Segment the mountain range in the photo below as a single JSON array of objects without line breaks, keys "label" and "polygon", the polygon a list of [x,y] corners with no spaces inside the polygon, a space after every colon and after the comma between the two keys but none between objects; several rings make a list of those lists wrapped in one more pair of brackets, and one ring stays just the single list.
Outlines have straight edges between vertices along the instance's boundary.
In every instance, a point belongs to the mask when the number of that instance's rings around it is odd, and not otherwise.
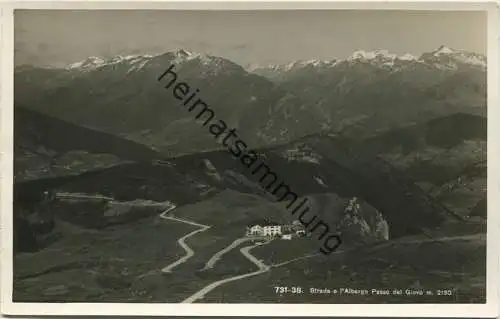
[{"label": "mountain range", "polygon": [[358,51],[345,60],[313,61],[297,61],[286,65],[245,68],[224,58],[191,52],[182,49],[153,56],[119,56],[109,59],[91,57],[63,68],[45,68],[29,66],[18,66],[15,72],[15,104],[83,126],[133,140],[169,155],[178,155],[221,147],[200,126],[156,80],[171,64],[175,64],[178,75],[191,86],[199,89],[199,96],[213,108],[219,118],[238,130],[239,135],[254,147],[279,144],[310,134],[331,131],[352,137],[366,137],[394,128],[460,112],[485,116],[486,112],[486,58],[478,54],[450,49],[443,46],[418,58],[408,55],[400,57],[384,51],[367,52]]},{"label": "mountain range", "polygon": [[312,61],[298,61],[284,65],[275,65],[264,67],[251,67],[252,71],[273,80],[287,90],[297,93],[313,108],[325,118],[325,126],[352,136],[369,136],[376,132],[404,124],[419,122],[442,116],[460,112],[482,115],[486,115],[486,59],[483,55],[448,48],[443,45],[436,50],[423,54],[418,58],[411,55],[398,56],[382,50],[372,52],[358,51],[345,60]]}]

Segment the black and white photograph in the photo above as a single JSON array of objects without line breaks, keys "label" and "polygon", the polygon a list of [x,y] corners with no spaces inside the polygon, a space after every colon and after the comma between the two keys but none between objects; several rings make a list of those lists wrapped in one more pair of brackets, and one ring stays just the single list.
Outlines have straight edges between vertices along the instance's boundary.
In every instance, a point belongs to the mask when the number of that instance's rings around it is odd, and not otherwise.
[{"label": "black and white photograph", "polygon": [[148,10],[16,9],[13,14],[13,45],[12,234],[12,303],[235,304],[348,304],[478,304],[487,304],[487,254],[488,198],[487,194],[488,50],[488,11],[388,10]]}]

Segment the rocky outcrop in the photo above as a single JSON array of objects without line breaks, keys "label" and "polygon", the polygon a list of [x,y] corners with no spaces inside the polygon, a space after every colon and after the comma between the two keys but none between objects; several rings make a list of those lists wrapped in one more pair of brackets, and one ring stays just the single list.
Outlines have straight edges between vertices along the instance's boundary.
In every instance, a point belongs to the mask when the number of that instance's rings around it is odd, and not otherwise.
[{"label": "rocky outcrop", "polygon": [[361,243],[367,243],[388,240],[389,238],[389,225],[380,212],[378,211],[362,200],[356,197],[352,197],[348,202],[344,210],[344,215],[337,228],[341,235],[343,242],[347,245],[351,245]]}]

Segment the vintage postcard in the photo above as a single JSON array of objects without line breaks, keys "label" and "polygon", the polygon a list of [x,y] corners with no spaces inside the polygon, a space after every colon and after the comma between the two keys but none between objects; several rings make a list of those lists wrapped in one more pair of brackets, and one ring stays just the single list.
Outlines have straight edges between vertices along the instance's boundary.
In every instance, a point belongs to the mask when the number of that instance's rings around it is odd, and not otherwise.
[{"label": "vintage postcard", "polygon": [[488,119],[498,119],[498,16],[494,2],[432,4],[427,3],[236,3],[18,2],[2,6],[2,312],[6,314],[46,315],[351,316],[428,316],[482,317],[498,315],[498,215],[498,174],[487,162],[498,162],[498,125],[487,125]]}]

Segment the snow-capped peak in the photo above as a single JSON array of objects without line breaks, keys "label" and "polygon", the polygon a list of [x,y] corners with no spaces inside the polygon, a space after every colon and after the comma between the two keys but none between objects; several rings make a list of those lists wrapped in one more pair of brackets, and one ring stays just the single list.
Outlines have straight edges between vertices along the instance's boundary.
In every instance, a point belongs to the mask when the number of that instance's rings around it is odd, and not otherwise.
[{"label": "snow-capped peak", "polygon": [[[399,56],[386,50],[367,51],[360,50],[355,52],[345,60],[351,63],[358,62],[367,62],[371,64],[375,64],[381,67],[388,68],[392,70],[398,70],[400,67],[401,61],[408,62],[419,62],[418,58],[408,53],[401,56]],[[399,67],[395,66],[399,65]]]},{"label": "snow-capped peak", "polygon": [[389,60],[394,60],[398,59],[400,60],[409,61],[418,60],[418,58],[411,54],[407,53],[401,56],[396,55],[398,54],[391,53],[387,50],[381,50],[369,51],[359,50],[354,52],[351,56],[347,58],[348,61],[359,60],[372,60],[376,59]]},{"label": "snow-capped peak", "polygon": [[193,54],[193,53],[185,49],[179,49],[174,52],[178,55],[180,55],[186,57],[192,56]]},{"label": "snow-capped peak", "polygon": [[[315,66],[313,67],[323,66],[328,67],[326,66],[331,66],[335,64],[336,60],[324,60],[312,59],[310,60],[300,60],[293,62],[287,64],[281,67],[283,69],[287,71],[298,68],[303,68],[309,66]],[[281,66],[277,66],[278,69]]]},{"label": "snow-capped peak", "polygon": [[65,69],[89,70],[95,69],[101,67],[108,65],[121,63],[122,62],[134,63],[152,58],[152,55],[134,55],[124,56],[118,55],[111,58],[106,59],[99,57],[92,56],[85,59],[81,61],[68,65]]},{"label": "snow-capped peak", "polygon": [[145,54],[143,55],[129,55],[127,56],[117,55],[107,59],[99,57],[93,56],[87,58],[81,61],[73,63],[67,66],[66,69],[75,69],[85,71],[90,70],[109,65],[118,64],[124,62],[133,65],[131,68],[137,70],[150,60],[155,57],[165,54],[170,54],[174,55],[174,60],[184,61],[184,60],[198,57],[202,56],[199,54],[195,54],[187,50],[183,49],[178,49],[172,51],[164,52],[154,55]]},{"label": "snow-capped peak", "polygon": [[105,60],[99,57],[93,56],[91,56],[81,61],[73,63],[69,65],[68,65],[67,69],[84,69],[96,67],[105,64]]},{"label": "snow-capped peak", "polygon": [[334,59],[326,60],[322,60],[312,59],[314,60],[309,60],[304,62],[304,65],[309,66],[307,65],[316,66],[332,66],[336,64],[338,60]]},{"label": "snow-capped peak", "polygon": [[419,59],[415,56],[411,54],[407,53],[403,55],[398,57],[398,59],[406,61],[414,61]]},{"label": "snow-capped peak", "polygon": [[390,53],[386,50],[382,50],[368,51],[358,50],[353,53],[348,59],[350,61],[362,59],[363,60],[372,60],[376,58],[380,58],[393,59],[397,58],[397,55],[395,54]]},{"label": "snow-capped peak", "polygon": [[424,54],[423,53],[422,57],[441,60],[444,59],[448,61],[448,63],[458,62],[460,63],[478,66],[482,67],[486,67],[486,57],[481,54],[460,50],[452,49],[443,45],[436,50],[430,53]]},{"label": "snow-capped peak", "polygon": [[457,52],[457,51],[443,45],[441,45],[438,49],[433,52],[434,57],[435,56],[439,56],[445,54],[453,54]]},{"label": "snow-capped peak", "polygon": [[264,65],[252,63],[247,65],[245,69],[249,72],[253,72],[260,69],[266,69],[275,71],[280,72],[285,72],[305,68],[309,66],[318,67],[331,67],[335,66],[338,62],[338,60],[334,59],[325,60],[313,59],[310,60],[299,60],[284,64],[270,64]]},{"label": "snow-capped peak", "polygon": [[246,65],[245,68],[248,72],[252,72],[259,69],[264,68],[270,68],[274,67],[274,65],[270,65],[264,66],[260,64],[256,63],[250,63]]}]

